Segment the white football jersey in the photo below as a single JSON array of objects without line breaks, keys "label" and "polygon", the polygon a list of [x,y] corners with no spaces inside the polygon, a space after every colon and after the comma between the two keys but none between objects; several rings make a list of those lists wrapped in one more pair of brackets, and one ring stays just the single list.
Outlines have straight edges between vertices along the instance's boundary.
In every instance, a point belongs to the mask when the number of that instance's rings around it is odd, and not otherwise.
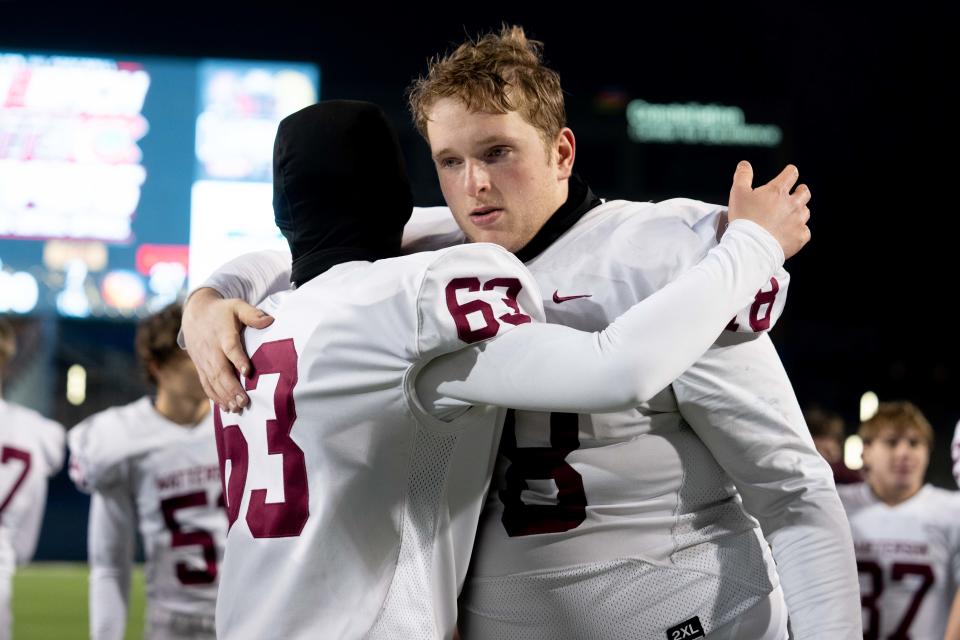
[{"label": "white football jersey", "polygon": [[[776,568],[757,521],[745,512],[735,484],[758,490],[746,496],[769,521],[783,518],[775,509],[796,492],[795,479],[807,473],[834,502],[837,533],[843,540],[845,521],[827,467],[816,453],[773,345],[764,334],[782,310],[789,279],[782,270],[730,324],[718,343],[694,367],[649,402],[629,411],[590,415],[514,412],[507,418],[493,484],[483,514],[470,576],[462,598],[461,628],[467,638],[665,638],[673,631],[702,629],[708,635],[764,601],[779,584]],[[592,210],[528,265],[541,288],[547,321],[587,331],[598,330],[684,272],[715,245],[723,209],[687,199],[658,203],[608,202]],[[827,619],[821,628],[801,637],[842,637]],[[850,599],[855,604],[855,575],[850,560]]]},{"label": "white football jersey", "polygon": [[943,638],[953,598],[960,581],[960,494],[927,485],[907,501],[892,507],[879,500],[866,483],[837,488],[848,514],[853,535],[860,578],[864,638]]},{"label": "white football jersey", "polygon": [[542,317],[539,292],[523,265],[501,247],[477,244],[370,263],[354,262],[337,265],[295,290],[273,295],[261,307],[276,318],[268,329],[244,333],[254,372],[244,382],[252,403],[240,416],[216,413],[217,432],[231,526],[217,609],[217,631],[220,638],[450,638],[456,619],[456,595],[463,581],[491,469],[503,410],[476,406],[446,423],[434,418],[419,404],[412,384],[419,368],[431,360]]},{"label": "white football jersey", "polygon": [[[126,541],[139,526],[144,548],[148,620],[175,626],[191,619],[212,619],[227,528],[227,519],[223,502],[212,414],[194,426],[179,426],[156,411],[151,398],[145,397],[130,404],[101,411],[82,421],[69,432],[71,476],[80,489],[94,493],[95,508],[91,508],[90,545],[92,572],[100,562],[124,564],[128,573],[132,548]],[[91,601],[95,636],[101,615],[109,617],[110,611],[97,611],[96,592]]]},{"label": "white football jersey", "polygon": [[62,469],[65,450],[65,432],[62,426],[31,410],[0,399],[0,528],[4,529],[12,547],[18,564],[29,561],[35,550],[46,501],[48,478]]}]

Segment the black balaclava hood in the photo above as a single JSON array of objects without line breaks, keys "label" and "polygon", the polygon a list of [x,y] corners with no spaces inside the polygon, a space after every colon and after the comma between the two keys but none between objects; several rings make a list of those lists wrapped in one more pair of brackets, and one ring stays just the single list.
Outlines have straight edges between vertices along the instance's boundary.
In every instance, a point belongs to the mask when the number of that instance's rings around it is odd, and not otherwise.
[{"label": "black balaclava hood", "polygon": [[305,108],[283,119],[279,125],[274,148],[273,203],[276,223],[288,242],[293,258],[291,281],[298,286],[340,263],[356,260],[375,260],[399,255],[403,228],[411,214],[413,198],[397,135],[380,108],[372,103],[336,100],[322,102]]}]

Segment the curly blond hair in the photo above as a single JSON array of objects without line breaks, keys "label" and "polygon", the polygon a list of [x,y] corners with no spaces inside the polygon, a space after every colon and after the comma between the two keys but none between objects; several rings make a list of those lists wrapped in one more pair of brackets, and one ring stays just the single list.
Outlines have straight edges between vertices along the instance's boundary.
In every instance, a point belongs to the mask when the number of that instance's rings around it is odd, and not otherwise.
[{"label": "curly blond hair", "polygon": [[457,98],[473,111],[502,114],[515,111],[539,131],[548,146],[566,125],[566,115],[559,74],[544,65],[542,57],[543,42],[528,39],[522,27],[504,25],[499,34],[489,33],[476,40],[468,40],[448,55],[431,59],[426,75],[418,78],[408,90],[409,106],[417,129],[428,142],[427,127],[429,113],[435,103],[442,98]]}]

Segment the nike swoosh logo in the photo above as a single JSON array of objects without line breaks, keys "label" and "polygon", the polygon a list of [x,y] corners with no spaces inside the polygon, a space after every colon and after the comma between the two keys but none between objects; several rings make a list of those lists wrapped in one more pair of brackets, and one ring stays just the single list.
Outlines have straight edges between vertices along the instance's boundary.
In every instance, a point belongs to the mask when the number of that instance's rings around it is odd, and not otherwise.
[{"label": "nike swoosh logo", "polygon": [[553,294],[553,302],[557,304],[568,301],[583,298],[587,298],[592,297],[592,294],[586,294],[560,297],[557,289]]}]

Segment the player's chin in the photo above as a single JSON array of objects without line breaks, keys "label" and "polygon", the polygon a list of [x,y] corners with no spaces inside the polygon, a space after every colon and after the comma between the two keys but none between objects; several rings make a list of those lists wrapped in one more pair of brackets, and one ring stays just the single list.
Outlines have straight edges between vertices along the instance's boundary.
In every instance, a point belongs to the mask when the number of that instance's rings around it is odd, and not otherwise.
[{"label": "player's chin", "polygon": [[895,482],[900,488],[907,489],[913,486],[918,480],[916,471],[905,471],[903,472],[895,472],[894,475]]},{"label": "player's chin", "polygon": [[473,229],[468,236],[471,242],[477,243],[478,242],[496,244],[501,246],[510,251],[515,251],[512,234],[506,229],[487,228],[483,229]]}]

